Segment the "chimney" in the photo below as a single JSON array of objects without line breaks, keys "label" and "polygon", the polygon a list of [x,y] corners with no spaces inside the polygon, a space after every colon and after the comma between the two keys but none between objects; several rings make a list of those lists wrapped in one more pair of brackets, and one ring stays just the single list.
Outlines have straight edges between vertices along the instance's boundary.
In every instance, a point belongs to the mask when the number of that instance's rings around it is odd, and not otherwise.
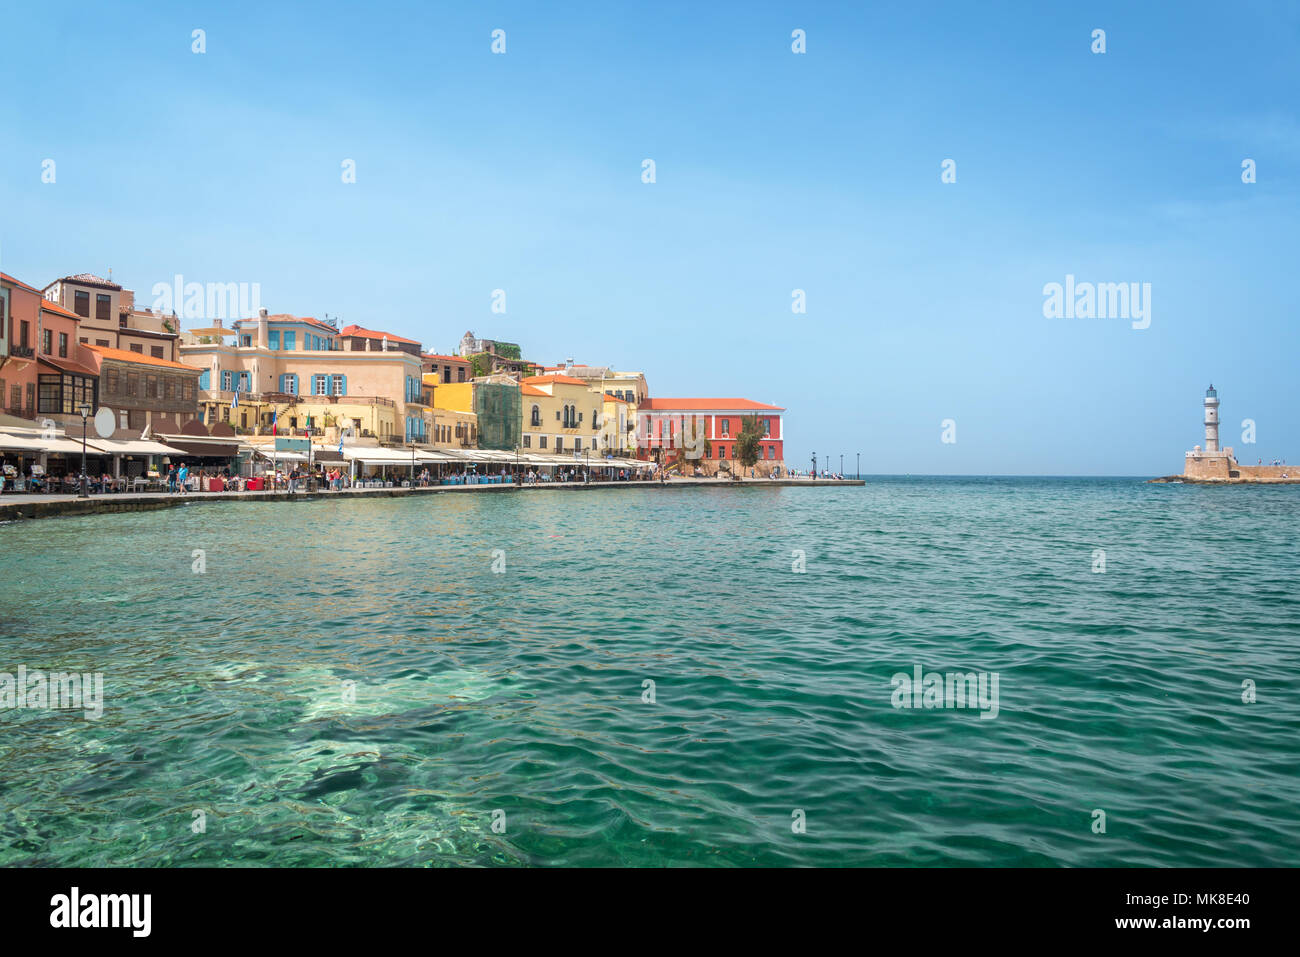
[{"label": "chimney", "polygon": [[260,308],[258,318],[258,333],[257,342],[259,347],[263,349],[269,349],[269,333],[268,310],[265,308]]}]

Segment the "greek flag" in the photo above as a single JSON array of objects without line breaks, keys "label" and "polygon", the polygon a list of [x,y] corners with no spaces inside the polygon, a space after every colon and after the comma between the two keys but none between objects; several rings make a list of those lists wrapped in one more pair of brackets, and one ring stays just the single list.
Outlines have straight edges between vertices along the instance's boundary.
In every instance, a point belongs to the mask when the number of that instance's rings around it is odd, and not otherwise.
[{"label": "greek flag", "polygon": [[238,385],[237,382],[234,391],[234,396],[232,402],[232,409],[238,407],[239,403],[238,397],[239,393]]}]

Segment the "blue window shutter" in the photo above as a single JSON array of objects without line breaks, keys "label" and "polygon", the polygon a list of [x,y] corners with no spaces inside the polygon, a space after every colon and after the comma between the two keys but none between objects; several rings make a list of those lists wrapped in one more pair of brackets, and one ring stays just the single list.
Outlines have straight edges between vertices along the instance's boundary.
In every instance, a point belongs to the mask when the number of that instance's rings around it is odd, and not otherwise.
[{"label": "blue window shutter", "polygon": [[341,395],[347,395],[347,378],[345,374],[342,378],[342,390]]},{"label": "blue window shutter", "polygon": [[287,393],[288,389],[287,390],[286,374],[281,374],[278,381],[279,381],[278,391],[282,393]]},{"label": "blue window shutter", "polygon": [[205,369],[201,374],[199,378],[199,388],[202,390],[209,390],[210,386],[210,370]]}]

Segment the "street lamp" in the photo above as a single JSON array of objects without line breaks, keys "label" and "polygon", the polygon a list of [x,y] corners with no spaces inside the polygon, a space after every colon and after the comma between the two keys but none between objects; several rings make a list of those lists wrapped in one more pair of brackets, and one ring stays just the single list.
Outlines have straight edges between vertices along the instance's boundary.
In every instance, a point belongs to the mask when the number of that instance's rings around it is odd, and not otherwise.
[{"label": "street lamp", "polygon": [[91,413],[91,405],[82,402],[77,409],[83,420],[83,441],[79,498],[85,499],[89,498],[88,483],[86,471],[86,446],[87,420]]},{"label": "street lamp", "polygon": [[860,480],[860,451],[857,455],[857,465],[855,471],[855,478]]},{"label": "street lamp", "polygon": [[817,477],[817,459],[816,454],[814,451],[812,454],[812,479],[815,481]]},{"label": "street lamp", "polygon": [[840,467],[839,473],[842,477],[843,473],[843,455],[841,452],[840,457]]}]

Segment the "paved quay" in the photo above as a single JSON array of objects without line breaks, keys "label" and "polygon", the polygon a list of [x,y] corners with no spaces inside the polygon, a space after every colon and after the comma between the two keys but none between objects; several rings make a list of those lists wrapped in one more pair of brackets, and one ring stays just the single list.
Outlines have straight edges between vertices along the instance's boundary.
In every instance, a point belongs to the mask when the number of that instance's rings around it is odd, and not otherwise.
[{"label": "paved quay", "polygon": [[222,501],[270,501],[390,497],[452,493],[507,493],[586,492],[640,489],[668,491],[704,487],[736,489],[753,488],[863,486],[866,480],[758,479],[744,480],[683,478],[660,483],[656,481],[583,483],[579,482],[524,484],[442,485],[408,488],[354,488],[337,491],[301,491],[291,494],[285,490],[202,492],[191,492],[185,495],[162,492],[95,494],[84,500],[73,494],[44,494],[6,493],[0,496],[0,522],[48,517],[148,510]]}]

